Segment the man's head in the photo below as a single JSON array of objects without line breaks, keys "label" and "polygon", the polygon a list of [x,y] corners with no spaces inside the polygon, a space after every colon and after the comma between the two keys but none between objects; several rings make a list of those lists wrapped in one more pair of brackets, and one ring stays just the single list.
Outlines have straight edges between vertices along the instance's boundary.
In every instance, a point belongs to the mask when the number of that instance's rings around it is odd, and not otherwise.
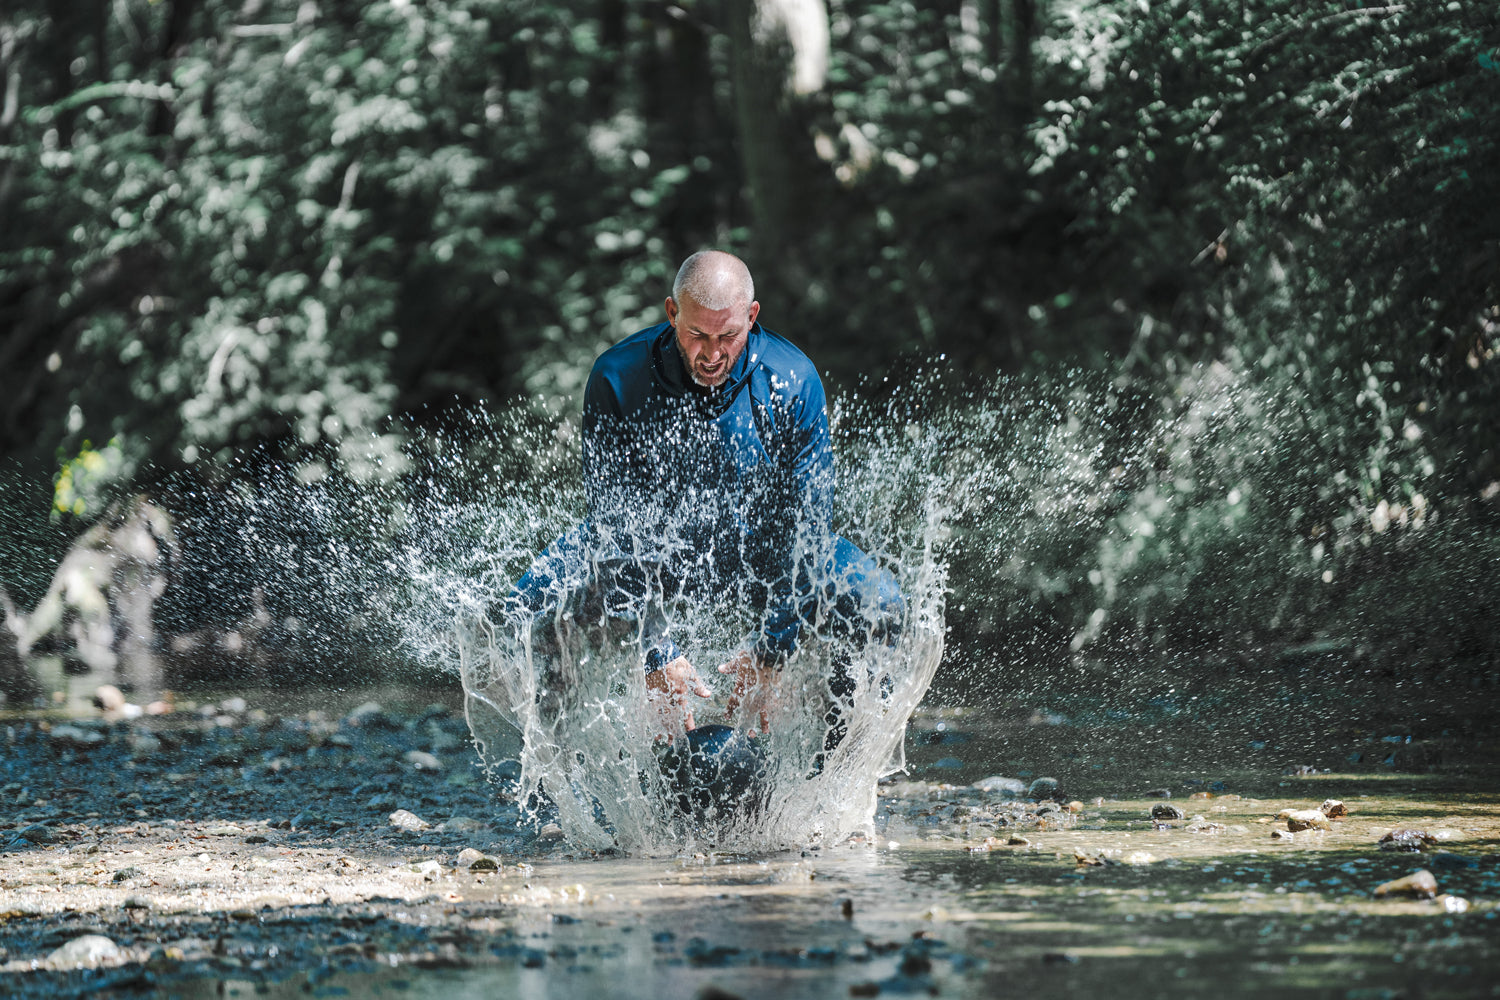
[{"label": "man's head", "polygon": [[682,264],[665,305],[668,321],[674,327],[678,346],[691,378],[700,386],[711,387],[722,385],[748,342],[748,334],[758,315],[759,303],[754,300],[754,286],[749,270],[739,258],[721,251],[708,250],[693,254]]}]

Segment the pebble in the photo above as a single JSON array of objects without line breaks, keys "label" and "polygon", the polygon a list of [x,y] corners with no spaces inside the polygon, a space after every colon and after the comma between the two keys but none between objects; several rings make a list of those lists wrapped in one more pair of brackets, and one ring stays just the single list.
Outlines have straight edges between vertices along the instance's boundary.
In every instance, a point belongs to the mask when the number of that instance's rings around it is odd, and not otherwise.
[{"label": "pebble", "polygon": [[1470,903],[1466,899],[1448,894],[1442,894],[1436,897],[1436,901],[1440,904],[1445,912],[1450,913],[1461,913],[1466,912],[1469,908]]},{"label": "pebble", "polygon": [[48,954],[43,964],[52,969],[94,968],[103,963],[117,963],[121,957],[120,949],[111,938],[100,935],[84,935],[70,941]]},{"label": "pebble", "polygon": [[105,738],[102,733],[69,725],[60,725],[52,728],[50,735],[51,740],[59,745],[76,749],[88,749],[96,747],[105,742]]},{"label": "pebble", "polygon": [[468,835],[483,832],[488,829],[487,825],[480,821],[471,817],[463,816],[454,816],[440,824],[437,828],[439,832]]},{"label": "pebble", "polygon": [[398,809],[389,815],[388,820],[391,825],[405,832],[420,832],[430,829],[431,824],[405,809]]},{"label": "pebble", "polygon": [[1156,820],[1181,820],[1186,818],[1186,813],[1181,808],[1169,803],[1156,803],[1150,810],[1151,817]]},{"label": "pebble", "polygon": [[473,871],[491,871],[498,870],[499,866],[496,861],[475,848],[465,848],[455,857],[455,866]]},{"label": "pebble", "polygon": [[440,771],[444,768],[441,760],[434,755],[424,751],[412,750],[404,754],[403,760],[420,770]]},{"label": "pebble", "polygon": [[1431,899],[1437,895],[1437,881],[1430,871],[1421,869],[1403,878],[1381,884],[1372,891],[1376,898],[1391,896],[1405,896],[1421,899]]},{"label": "pebble", "polygon": [[974,783],[972,787],[983,792],[1013,796],[1019,796],[1025,793],[1026,789],[1025,783],[1019,779],[1000,776],[989,776]]},{"label": "pebble", "polygon": [[1290,831],[1278,829],[1271,830],[1271,839],[1278,841],[1283,841],[1290,842],[1295,839],[1295,835]]}]

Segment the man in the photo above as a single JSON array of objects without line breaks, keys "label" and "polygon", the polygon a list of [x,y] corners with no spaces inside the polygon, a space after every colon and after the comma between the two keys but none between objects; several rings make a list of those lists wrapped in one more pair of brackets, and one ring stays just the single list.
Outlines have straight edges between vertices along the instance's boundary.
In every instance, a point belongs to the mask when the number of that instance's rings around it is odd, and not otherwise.
[{"label": "man", "polygon": [[766,732],[779,668],[810,632],[845,645],[845,656],[836,656],[825,749],[842,738],[841,703],[855,688],[847,673],[848,653],[872,639],[894,642],[904,609],[895,578],[850,542],[831,533],[834,478],[824,391],[814,365],[799,349],[758,323],[760,310],[748,267],[732,254],[711,250],[694,254],[682,264],[665,305],[666,322],[641,330],[607,350],[595,363],[584,395],[583,471],[589,519],[549,548],[517,585],[515,596],[530,614],[576,606],[580,592],[603,617],[637,622],[649,690],[661,713],[661,737],[695,728],[688,696],[710,696],[666,613],[669,606],[712,606],[719,615],[752,614],[754,641],[717,669],[735,678],[727,714],[742,710]]}]

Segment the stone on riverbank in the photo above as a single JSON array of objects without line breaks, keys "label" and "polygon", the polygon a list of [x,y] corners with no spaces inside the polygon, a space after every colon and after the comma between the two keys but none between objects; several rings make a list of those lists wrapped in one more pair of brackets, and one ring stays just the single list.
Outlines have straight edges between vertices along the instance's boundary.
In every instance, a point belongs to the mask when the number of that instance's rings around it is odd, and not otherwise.
[{"label": "stone on riverbank", "polygon": [[1375,898],[1384,898],[1390,896],[1401,896],[1419,899],[1433,899],[1437,893],[1437,883],[1434,875],[1426,869],[1421,869],[1405,877],[1381,884],[1372,891]]}]

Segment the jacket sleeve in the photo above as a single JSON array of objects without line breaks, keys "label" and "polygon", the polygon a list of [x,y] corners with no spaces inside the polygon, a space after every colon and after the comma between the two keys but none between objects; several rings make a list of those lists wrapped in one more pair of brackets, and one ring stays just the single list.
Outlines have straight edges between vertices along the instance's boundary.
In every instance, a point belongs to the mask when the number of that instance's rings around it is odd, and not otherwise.
[{"label": "jacket sleeve", "polygon": [[788,514],[778,544],[780,565],[773,584],[771,600],[756,653],[764,662],[779,663],[796,651],[801,631],[804,597],[810,596],[813,571],[826,561],[831,540],[835,479],[825,393],[821,381],[809,362],[809,376],[781,403],[782,441],[778,450],[787,464]]},{"label": "jacket sleeve", "polygon": [[629,428],[625,422],[618,393],[609,378],[596,369],[592,372],[585,389],[582,425],[582,472],[588,515],[596,541],[605,541],[609,550],[594,553],[598,583],[608,591],[607,604],[615,616],[639,620],[642,630],[646,673],[654,673],[684,653],[669,636],[649,583],[654,574],[640,562],[639,554],[626,555],[615,540],[619,531],[629,530],[629,511],[639,511],[643,485],[630,474],[634,466],[629,459]]}]

